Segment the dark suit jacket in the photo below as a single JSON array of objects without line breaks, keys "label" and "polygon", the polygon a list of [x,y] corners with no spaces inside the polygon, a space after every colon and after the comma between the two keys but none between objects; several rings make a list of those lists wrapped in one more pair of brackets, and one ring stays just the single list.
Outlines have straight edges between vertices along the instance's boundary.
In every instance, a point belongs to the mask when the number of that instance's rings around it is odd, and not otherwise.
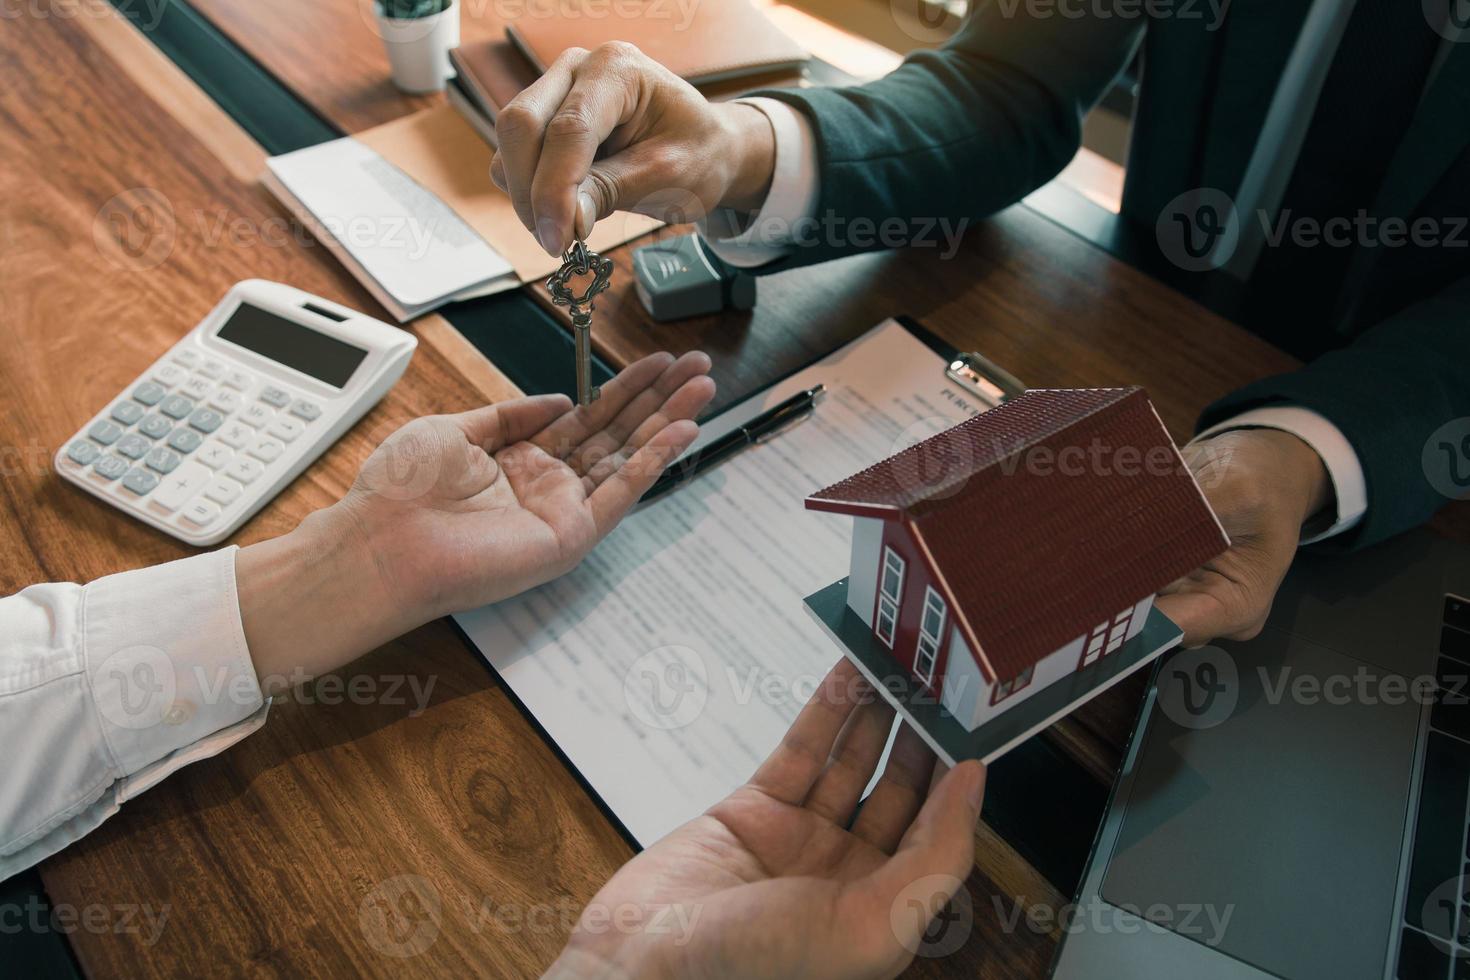
[{"label": "dark suit jacket", "polygon": [[[818,140],[820,188],[816,213],[850,218],[976,218],[1008,206],[1056,175],[1080,146],[1081,119],[1142,46],[1144,68],[1125,185],[1123,215],[1149,228],[1176,195],[1198,187],[1237,188],[1309,0],[1235,0],[1228,8],[1230,46],[1210,24],[1207,4],[1196,4],[1204,18],[1028,17],[1024,0],[993,0],[974,12],[958,35],[941,50],[916,53],[891,75],[860,87],[764,92],[807,114]],[[1432,433],[1452,420],[1470,414],[1470,237],[1462,228],[1461,246],[1414,250],[1355,247],[1348,275],[1332,283],[1292,283],[1312,296],[1321,315],[1247,319],[1247,327],[1313,361],[1301,371],[1257,382],[1206,409],[1202,426],[1259,405],[1288,402],[1312,408],[1332,420],[1355,446],[1365,474],[1370,510],[1355,531],[1334,540],[1334,547],[1367,545],[1425,521],[1447,498],[1426,478],[1423,457]],[[1445,234],[1470,208],[1470,43],[1454,45],[1393,156],[1372,211],[1382,216],[1442,218]],[[859,249],[824,241],[761,270],[774,271],[836,257]]]}]

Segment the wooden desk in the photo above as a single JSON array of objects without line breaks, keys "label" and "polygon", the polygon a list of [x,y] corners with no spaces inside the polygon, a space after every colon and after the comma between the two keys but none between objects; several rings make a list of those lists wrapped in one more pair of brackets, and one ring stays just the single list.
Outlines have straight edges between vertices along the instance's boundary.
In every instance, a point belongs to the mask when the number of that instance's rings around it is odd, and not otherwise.
[{"label": "wooden desk", "polygon": [[[441,621],[370,654],[347,673],[435,681],[429,710],[412,718],[403,706],[280,702],[264,730],[219,757],[190,767],[132,803],[94,834],[42,865],[54,903],[166,912],[167,926],[151,947],[142,933],[79,930],[70,940],[83,969],[93,976],[240,974],[533,975],[555,957],[576,910],[630,853],[605,818],[446,624]],[[99,0],[89,0],[80,16],[38,19],[0,34],[11,83],[0,94],[0,312],[8,342],[0,350],[0,440],[22,463],[6,469],[0,586],[6,594],[38,580],[80,580],[185,555],[183,547],[64,487],[49,470],[49,457],[77,424],[193,324],[236,279],[276,277],[368,311],[375,305],[319,247],[307,241],[262,242],[282,214],[255,184],[261,152],[167,60]],[[624,284],[606,305],[605,350],[618,361],[661,347],[709,349],[727,391],[756,386],[825,351],[891,312],[912,312],[957,346],[982,349],[1034,384],[1146,384],[1175,435],[1184,436],[1203,403],[1254,377],[1291,366],[1288,358],[1021,208],[977,227],[953,262],[925,252],[862,257],[766,280],[754,314],[664,327],[647,322]],[[388,93],[380,46],[348,0],[313,3],[201,4],[325,116],[351,129],[420,104]],[[511,393],[509,384],[433,316],[413,325],[423,344],[408,373],[382,405],[247,527],[238,544],[277,534],[341,494],[369,447],[393,426],[421,413],[458,410]],[[956,955],[915,965],[914,976],[1035,977],[1045,972],[1057,935],[1006,930],[989,896],[1057,907],[1066,900],[984,824],[977,830],[973,936]],[[1132,715],[1139,687],[1132,684],[1050,732],[1106,780]],[[437,908],[397,906],[406,930],[430,922],[437,936],[421,955],[401,960],[376,948],[358,918],[407,874],[439,900]],[[161,263],[146,235],[122,249],[110,233],[111,199],[134,188],[155,188],[169,204],[171,245]]]},{"label": "wooden desk", "polygon": [[[972,227],[961,253],[946,262],[932,249],[859,256],[761,279],[755,311],[662,324],[649,319],[635,296],[629,246],[614,251],[614,287],[599,301],[594,341],[599,353],[616,366],[658,350],[703,349],[712,356],[721,390],[717,406],[768,383],[834,349],[892,312],[914,315],[960,349],[979,349],[1034,386],[1144,385],[1176,438],[1187,439],[1204,405],[1251,380],[1296,366],[1289,356],[1022,206]],[[246,6],[226,0],[191,0],[218,28],[326,120],[350,133],[442,101],[443,95],[404,96],[391,86],[384,47],[358,0],[328,0],[301,12],[288,0],[259,0]],[[1132,724],[1141,678],[1054,731],[1102,782],[1110,782],[1120,746]],[[464,42],[504,35],[496,4],[465,5]],[[341,38],[342,44],[327,51],[316,50],[317,37]],[[552,307],[539,288],[530,293],[565,322],[565,309]]]}]

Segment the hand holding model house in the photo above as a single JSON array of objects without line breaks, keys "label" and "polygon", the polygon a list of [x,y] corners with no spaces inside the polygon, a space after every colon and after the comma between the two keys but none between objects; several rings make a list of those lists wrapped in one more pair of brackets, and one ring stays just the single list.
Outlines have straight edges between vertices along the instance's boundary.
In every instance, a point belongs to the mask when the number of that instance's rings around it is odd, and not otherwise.
[{"label": "hand holding model house", "polygon": [[1152,607],[1156,592],[1228,549],[1229,539],[1142,388],[1033,390],[905,450],[806,499],[807,508],[852,516],[855,525],[849,578],[807,599],[819,622],[945,758],[992,758],[1179,642],[1182,632]]}]

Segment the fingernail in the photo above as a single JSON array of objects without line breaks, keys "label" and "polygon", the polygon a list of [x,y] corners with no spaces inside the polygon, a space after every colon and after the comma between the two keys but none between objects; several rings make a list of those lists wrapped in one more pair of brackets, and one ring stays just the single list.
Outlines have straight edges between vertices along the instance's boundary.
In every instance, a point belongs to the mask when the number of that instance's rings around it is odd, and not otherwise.
[{"label": "fingernail", "polygon": [[970,771],[967,775],[969,783],[967,787],[967,799],[973,811],[977,814],[982,810],[986,772],[985,767],[977,763],[968,767]]},{"label": "fingernail", "polygon": [[578,236],[584,238],[590,234],[597,217],[597,212],[595,204],[590,194],[585,191],[580,191],[578,197]]},{"label": "fingernail", "polygon": [[562,253],[560,236],[557,231],[554,222],[549,219],[541,219],[537,224],[537,237],[544,250],[552,257],[559,257]]}]

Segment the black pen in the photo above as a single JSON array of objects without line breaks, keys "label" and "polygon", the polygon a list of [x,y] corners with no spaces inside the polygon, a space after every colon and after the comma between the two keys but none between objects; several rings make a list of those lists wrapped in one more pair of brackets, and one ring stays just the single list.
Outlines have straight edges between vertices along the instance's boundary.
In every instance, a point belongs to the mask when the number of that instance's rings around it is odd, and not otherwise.
[{"label": "black pen", "polygon": [[647,502],[662,495],[709,470],[742,449],[773,435],[809,414],[814,408],[819,397],[825,393],[825,386],[820,384],[796,394],[701,449],[674,462],[643,496],[639,502]]}]

